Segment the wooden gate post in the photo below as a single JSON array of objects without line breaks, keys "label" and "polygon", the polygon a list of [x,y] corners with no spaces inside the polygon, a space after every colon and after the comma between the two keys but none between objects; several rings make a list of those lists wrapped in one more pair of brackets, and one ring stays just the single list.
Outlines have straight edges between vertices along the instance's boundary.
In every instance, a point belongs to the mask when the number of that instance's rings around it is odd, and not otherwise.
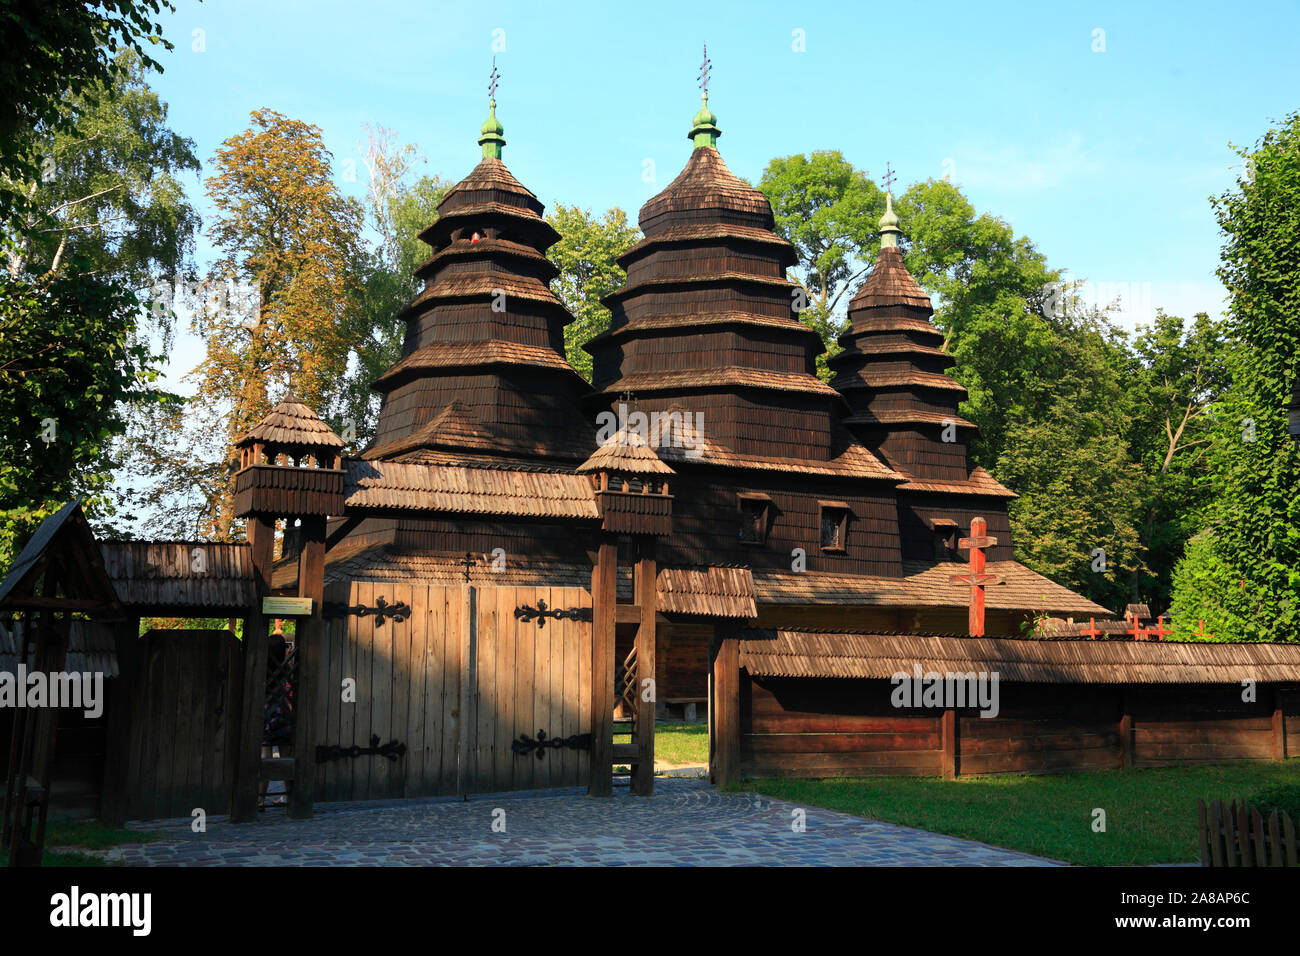
[{"label": "wooden gate post", "polygon": [[613,796],[613,728],[614,712],[615,620],[617,596],[617,540],[613,535],[601,534],[592,579],[593,624],[592,629],[592,671],[591,728],[592,738],[590,776],[588,794],[592,796]]},{"label": "wooden gate post", "polygon": [[711,746],[711,782],[717,785],[726,785],[735,782],[739,775],[740,747],[739,641],[734,638],[715,638],[714,647],[711,711],[711,726],[716,737]]},{"label": "wooden gate post", "polygon": [[133,732],[133,715],[138,691],[139,641],[140,617],[129,616],[124,620],[113,624],[114,649],[118,663],[118,671],[107,722],[104,770],[101,796],[100,819],[108,827],[121,827],[126,823],[128,795],[127,791],[131,740]]},{"label": "wooden gate post", "polygon": [[657,694],[656,667],[657,568],[657,538],[642,535],[637,540],[638,551],[634,577],[635,602],[639,608],[640,618],[635,640],[636,658],[636,683],[634,705],[636,713],[636,743],[638,750],[638,762],[632,766],[631,788],[634,795],[653,796],[655,756],[655,718]]},{"label": "wooden gate post", "polygon": [[230,813],[232,822],[241,823],[253,822],[258,818],[257,801],[261,770],[261,748],[264,731],[268,649],[266,623],[261,610],[261,600],[270,591],[274,546],[274,521],[262,515],[254,515],[247,520],[247,533],[256,584],[255,606],[244,609],[242,642],[243,664],[240,726]]},{"label": "wooden gate post", "polygon": [[324,570],[326,543],[326,518],[321,515],[301,517],[302,547],[299,555],[298,596],[313,599],[311,617],[298,619],[295,638],[295,653],[297,665],[294,693],[294,779],[290,789],[287,813],[290,818],[307,819],[312,816],[315,790],[315,756],[316,734],[314,720],[322,690],[320,675],[325,627],[323,616]]}]

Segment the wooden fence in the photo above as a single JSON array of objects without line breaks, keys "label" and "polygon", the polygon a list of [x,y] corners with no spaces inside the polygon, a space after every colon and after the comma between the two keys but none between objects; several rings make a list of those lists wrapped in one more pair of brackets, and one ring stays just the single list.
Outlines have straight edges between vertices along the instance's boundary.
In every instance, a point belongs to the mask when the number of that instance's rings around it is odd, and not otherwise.
[{"label": "wooden fence", "polygon": [[1202,866],[1227,867],[1300,866],[1296,829],[1289,815],[1274,809],[1265,820],[1256,808],[1234,800],[1226,809],[1221,800],[1212,800],[1208,806],[1199,798],[1197,802],[1199,840]]}]

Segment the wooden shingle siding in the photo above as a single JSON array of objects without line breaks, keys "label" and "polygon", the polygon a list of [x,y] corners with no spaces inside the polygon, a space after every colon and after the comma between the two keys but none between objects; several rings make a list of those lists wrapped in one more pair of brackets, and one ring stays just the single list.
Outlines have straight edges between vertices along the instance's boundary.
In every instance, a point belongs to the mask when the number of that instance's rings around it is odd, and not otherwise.
[{"label": "wooden shingle siding", "polygon": [[249,545],[241,543],[118,541],[106,541],[99,543],[106,570],[124,606],[159,608],[191,608],[239,610],[253,606],[257,600],[255,578]]}]

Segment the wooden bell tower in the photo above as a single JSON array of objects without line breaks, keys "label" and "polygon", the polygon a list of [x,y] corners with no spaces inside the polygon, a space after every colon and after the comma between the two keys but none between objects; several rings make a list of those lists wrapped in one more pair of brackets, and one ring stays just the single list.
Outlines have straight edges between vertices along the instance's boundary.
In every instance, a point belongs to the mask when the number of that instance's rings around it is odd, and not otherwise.
[{"label": "wooden bell tower", "polygon": [[[579,473],[591,475],[595,495],[602,517],[594,559],[592,584],[593,622],[592,738],[590,796],[611,796],[614,763],[630,764],[632,793],[649,797],[653,793],[656,680],[657,553],[658,537],[672,533],[672,500],[668,481],[674,472],[638,434],[621,431],[577,469]],[[625,680],[632,701],[631,744],[614,745],[614,710],[624,688],[615,688],[616,627],[620,624],[636,624],[636,637]],[[617,602],[618,543],[621,536],[630,537],[634,565],[633,604],[621,605]]]},{"label": "wooden bell tower", "polygon": [[288,815],[299,818],[311,816],[314,785],[314,745],[310,701],[319,689],[312,686],[320,651],[327,517],[344,513],[344,474],[341,459],[344,442],[307,406],[291,399],[281,402],[236,443],[241,465],[235,477],[235,517],[247,517],[247,534],[261,597],[270,594],[276,520],[285,519],[287,532],[297,523],[298,556],[297,597],[311,599],[310,613],[297,619],[296,632],[297,681],[295,688],[293,763],[262,766],[261,748],[267,660],[265,619],[257,608],[255,633],[245,633],[244,702],[238,771],[232,816],[237,821],[256,819],[257,782],[274,777],[291,780]]}]

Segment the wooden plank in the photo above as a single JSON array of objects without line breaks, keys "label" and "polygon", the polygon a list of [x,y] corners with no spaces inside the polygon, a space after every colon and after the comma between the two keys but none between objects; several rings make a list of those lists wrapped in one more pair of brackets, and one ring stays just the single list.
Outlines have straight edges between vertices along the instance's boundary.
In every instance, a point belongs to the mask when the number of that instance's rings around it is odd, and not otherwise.
[{"label": "wooden plank", "polygon": [[[566,737],[587,732],[580,719],[581,705],[579,696],[581,661],[587,642],[582,639],[585,622],[566,619],[563,623],[563,658],[561,694],[563,702],[564,725],[561,731]],[[563,752],[562,772],[562,785],[567,786],[576,786],[585,778],[580,775],[579,751],[566,748]],[[580,588],[564,588],[563,593],[566,607],[581,607],[584,593]]]},{"label": "wooden plank", "polygon": [[402,762],[402,795],[408,797],[425,796],[424,781],[425,739],[425,699],[428,688],[426,673],[427,663],[427,645],[429,625],[429,586],[417,584],[409,588],[411,612],[408,623],[409,647],[406,669],[405,706],[403,739],[408,748]]},{"label": "wooden plank", "polygon": [[[381,746],[392,739],[393,691],[395,678],[396,632],[393,621],[387,619],[382,625],[376,621],[373,632],[373,653],[371,695],[371,736],[377,735]],[[368,765],[370,777],[369,798],[391,798],[391,762],[381,757],[360,757],[360,761]],[[384,596],[390,604],[395,604],[400,585],[376,584],[376,597]]]},{"label": "wooden plank", "polygon": [[[342,741],[342,716],[345,705],[342,700],[342,682],[344,678],[344,662],[347,649],[347,616],[328,618],[326,628],[325,651],[328,660],[324,667],[326,685],[322,688],[323,744],[333,744]],[[339,773],[341,761],[331,760],[318,765],[318,798],[323,801],[335,801],[340,799]],[[332,601],[338,599],[338,584],[327,586],[325,600]]]},{"label": "wooden plank", "polygon": [[890,717],[827,715],[816,717],[790,716],[763,716],[756,713],[752,716],[752,733],[889,733],[940,732],[940,717]]},{"label": "wooden plank", "polygon": [[593,568],[592,591],[593,606],[591,711],[592,745],[588,794],[595,796],[612,796],[612,763],[614,687],[614,651],[615,635],[614,606],[617,602],[616,587],[617,544],[607,536],[602,536],[597,549],[597,561]]},{"label": "wooden plank", "polygon": [[[950,708],[944,711],[940,721],[941,733],[940,732],[942,757],[941,762],[943,779],[955,779],[959,773],[958,764],[959,736],[961,729],[961,723],[958,719],[956,711]],[[967,746],[981,742],[976,740],[968,742]]]},{"label": "wooden plank", "polygon": [[515,722],[516,706],[516,620],[513,616],[516,589],[512,587],[496,587],[491,589],[494,603],[494,618],[497,634],[495,677],[496,697],[494,739],[494,789],[511,790],[517,787],[514,775],[515,756],[510,746]]},{"label": "wooden plank", "polygon": [[757,756],[747,764],[755,775],[814,775],[821,773],[832,775],[865,771],[891,773],[915,773],[919,771],[937,774],[941,771],[941,754],[937,749],[880,753],[817,754],[783,754],[779,756]]},{"label": "wooden plank", "polygon": [[[536,633],[538,629],[535,623],[518,621],[512,617],[511,622],[516,644],[516,706],[512,728],[515,740],[521,734],[534,735],[537,729],[533,724],[536,695]],[[537,786],[537,758],[528,755],[516,756],[512,750],[513,776],[519,789],[531,789]],[[515,589],[516,608],[534,594],[530,589]]]},{"label": "wooden plank", "polygon": [[131,781],[133,722],[132,709],[139,692],[137,671],[139,663],[139,618],[131,617],[113,624],[112,632],[119,673],[107,717],[104,769],[101,785],[101,821],[110,827],[121,828],[126,820],[127,788]]},{"label": "wooden plank", "polygon": [[235,775],[234,792],[231,803],[231,817],[234,822],[251,822],[257,818],[257,795],[264,721],[264,709],[267,657],[266,648],[266,620],[257,610],[250,610],[244,613],[241,646],[241,668],[240,711],[237,734],[237,752],[234,758]]},{"label": "wooden plank", "polygon": [[458,610],[460,621],[460,693],[457,778],[456,793],[462,795],[473,791],[473,780],[475,769],[475,703],[477,692],[478,622],[477,597],[476,589],[471,585],[464,585],[462,589],[462,598]]},{"label": "wooden plank", "polygon": [[634,574],[635,599],[640,611],[636,637],[637,663],[636,684],[633,701],[637,716],[635,741],[640,753],[639,763],[633,771],[632,790],[636,795],[651,796],[654,790],[655,722],[657,687],[657,643],[656,626],[657,592],[656,587],[657,573],[656,542],[655,538],[643,538],[638,545],[638,559]]},{"label": "wooden plank", "polygon": [[[589,622],[575,623],[577,656],[578,691],[576,699],[578,703],[578,727],[581,733],[590,733],[592,728],[592,684],[593,680],[591,647],[593,642],[593,625]],[[577,751],[577,769],[576,782],[589,781],[591,774],[591,750]],[[589,591],[574,589],[576,606],[592,608],[592,598]]]},{"label": "wooden plank", "polygon": [[[339,700],[339,731],[336,740],[340,746],[350,746],[355,742],[356,728],[361,709],[358,694],[361,688],[359,669],[366,659],[363,634],[363,620],[355,615],[349,615],[341,619],[343,647],[340,664],[340,676],[335,692]],[[334,800],[356,800],[357,794],[352,760],[331,761],[335,781]],[[359,600],[358,583],[347,585],[343,603],[354,604]],[[344,681],[351,681],[351,700],[343,701]]]},{"label": "wooden plank", "polygon": [[837,753],[907,751],[931,749],[941,753],[942,747],[942,735],[936,732],[901,734],[838,734],[742,735],[742,746],[747,752],[755,754],[780,753]]},{"label": "wooden plank", "polygon": [[454,785],[454,747],[448,753],[444,743],[445,728],[450,716],[443,675],[447,654],[447,601],[448,589],[444,587],[428,587],[425,656],[423,675],[426,685],[424,701],[424,731],[420,789],[421,795],[439,795],[447,793],[443,788],[443,765],[449,758],[453,765],[453,789]]},{"label": "wooden plank", "polygon": [[180,729],[180,711],[189,709],[190,701],[178,701],[177,689],[182,679],[181,657],[176,637],[168,633],[160,642],[164,677],[160,689],[158,736],[158,759],[157,792],[155,798],[155,814],[165,819],[188,813],[188,808],[181,808],[180,791],[183,787],[184,776],[183,763],[180,775],[181,786],[178,786],[176,738]]},{"label": "wooden plank", "polygon": [[[534,676],[533,697],[531,705],[531,726],[527,733],[534,738],[542,729],[549,735],[553,734],[551,696],[551,646],[555,629],[548,620],[545,626],[539,626],[535,623],[528,625],[532,633],[534,646]],[[533,779],[535,787],[544,788],[552,786],[552,755],[548,754],[540,759],[533,755],[528,758],[533,765]],[[528,601],[546,600],[549,607],[552,599],[551,589],[534,589],[526,592]]]},{"label": "wooden plank", "polygon": [[478,587],[477,592],[478,626],[477,691],[475,698],[475,772],[472,792],[486,793],[494,790],[495,733],[497,714],[496,683],[496,653],[499,639],[496,626],[495,591],[489,587]]},{"label": "wooden plank", "polygon": [[322,675],[320,669],[324,628],[321,606],[323,596],[326,525],[324,516],[312,515],[301,519],[303,543],[299,556],[298,579],[298,596],[312,598],[314,610],[311,616],[297,619],[298,686],[295,691],[296,707],[294,734],[294,755],[298,763],[298,772],[288,800],[288,817],[295,819],[311,818],[315,797],[315,746],[321,742],[320,729],[316,724],[320,702]]},{"label": "wooden plank", "polygon": [[[351,739],[345,746],[369,747],[374,719],[373,708],[375,673],[380,666],[374,660],[380,655],[374,618],[354,616],[357,623],[357,669],[356,704]],[[351,775],[353,800],[368,800],[372,794],[371,766],[368,760],[347,758]],[[374,606],[375,583],[362,581],[354,585],[355,601],[365,606]]]},{"label": "wooden plank", "polygon": [[[716,713],[713,724],[717,737],[713,750],[714,759],[711,768],[711,780],[716,785],[725,785],[735,782],[739,773],[740,712],[739,707],[739,644],[735,638],[721,639],[715,658],[713,670],[714,706]],[[791,755],[789,759],[797,761],[800,755]]]},{"label": "wooden plank", "polygon": [[[410,621],[409,616],[405,622],[387,621],[385,627],[390,629],[388,635],[391,664],[390,678],[387,687],[389,702],[387,736],[381,736],[381,743],[393,739],[405,744],[406,705],[409,689]],[[384,791],[389,798],[401,797],[404,775],[404,757],[396,761],[378,758],[377,763],[383,763]],[[410,584],[393,584],[392,595],[389,600],[394,603],[401,601],[410,606],[412,598]]]}]

